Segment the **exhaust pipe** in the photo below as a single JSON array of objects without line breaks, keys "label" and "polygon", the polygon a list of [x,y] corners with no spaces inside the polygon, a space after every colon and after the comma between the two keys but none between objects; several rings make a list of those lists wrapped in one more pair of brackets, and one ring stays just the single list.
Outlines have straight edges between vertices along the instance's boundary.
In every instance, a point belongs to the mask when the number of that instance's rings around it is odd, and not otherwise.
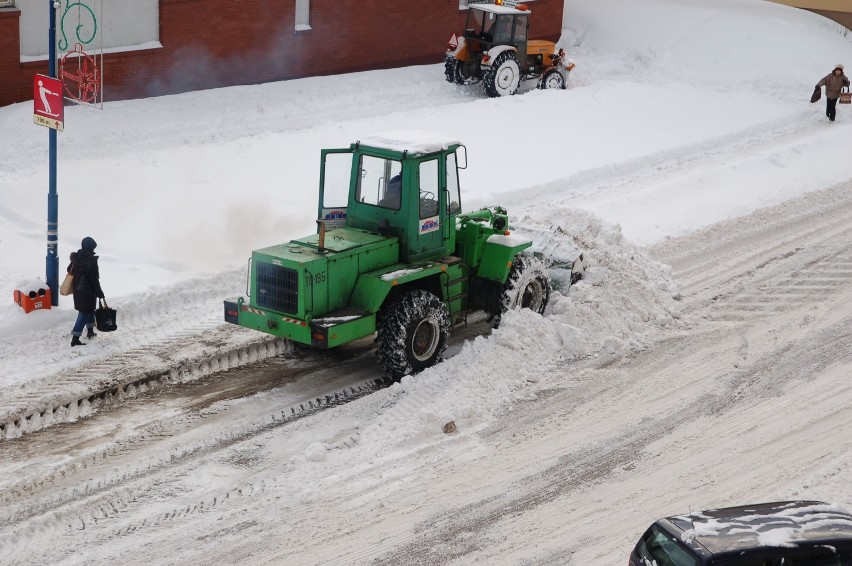
[{"label": "exhaust pipe", "polygon": [[328,253],[325,247],[325,242],[326,228],[324,220],[317,220],[319,237],[318,235],[317,253],[322,254]]}]

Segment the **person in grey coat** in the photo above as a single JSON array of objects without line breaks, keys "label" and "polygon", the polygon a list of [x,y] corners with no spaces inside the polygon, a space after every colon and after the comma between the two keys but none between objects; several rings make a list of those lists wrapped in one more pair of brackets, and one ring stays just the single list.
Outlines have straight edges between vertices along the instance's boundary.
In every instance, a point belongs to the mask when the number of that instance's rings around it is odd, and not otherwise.
[{"label": "person in grey coat", "polygon": [[86,345],[80,339],[84,326],[87,328],[87,338],[93,338],[97,335],[94,331],[95,318],[94,313],[96,308],[97,298],[104,298],[99,278],[98,256],[93,252],[97,245],[94,239],[86,236],[81,243],[81,249],[71,254],[71,261],[67,270],[73,274],[73,290],[74,308],[79,312],[72,331],[72,337],[71,346]]},{"label": "person in grey coat", "polygon": [[836,105],[841,92],[842,88],[850,86],[850,80],[844,75],[844,68],[842,64],[837,64],[832,72],[820,81],[815,88],[817,90],[824,86],[826,97],[826,115],[831,122],[835,121],[836,113]]}]

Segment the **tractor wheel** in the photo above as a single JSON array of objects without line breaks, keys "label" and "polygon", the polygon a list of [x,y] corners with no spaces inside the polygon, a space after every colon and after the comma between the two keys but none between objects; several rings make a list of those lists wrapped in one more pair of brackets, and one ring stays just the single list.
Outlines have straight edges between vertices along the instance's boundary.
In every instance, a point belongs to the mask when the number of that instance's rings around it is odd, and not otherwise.
[{"label": "tractor wheel", "polygon": [[552,69],[546,72],[542,77],[539,84],[539,88],[544,89],[566,89],[566,84],[564,75],[557,69]]},{"label": "tractor wheel", "polygon": [[520,82],[520,68],[516,57],[514,51],[503,51],[495,60],[485,74],[485,92],[490,97],[496,97],[513,95],[517,92]]},{"label": "tractor wheel", "polygon": [[377,325],[377,353],[379,364],[386,373],[396,380],[406,375],[417,373],[440,362],[450,331],[450,318],[445,304],[434,294],[421,290],[415,290],[400,296],[381,310]]},{"label": "tractor wheel", "polygon": [[544,262],[536,257],[528,255],[517,255],[514,261],[507,280],[503,286],[500,303],[501,312],[492,318],[492,324],[495,328],[499,324],[502,314],[517,307],[530,309],[542,315],[548,303],[551,289],[550,280]]},{"label": "tractor wheel", "polygon": [[471,85],[480,82],[481,77],[477,76],[477,71],[479,67],[478,59],[472,59],[466,62],[454,58],[445,60],[445,77],[448,82],[454,83],[460,85]]},{"label": "tractor wheel", "polygon": [[462,62],[454,58],[447,58],[445,61],[445,77],[448,82],[460,84],[462,83],[459,80],[459,67]]}]

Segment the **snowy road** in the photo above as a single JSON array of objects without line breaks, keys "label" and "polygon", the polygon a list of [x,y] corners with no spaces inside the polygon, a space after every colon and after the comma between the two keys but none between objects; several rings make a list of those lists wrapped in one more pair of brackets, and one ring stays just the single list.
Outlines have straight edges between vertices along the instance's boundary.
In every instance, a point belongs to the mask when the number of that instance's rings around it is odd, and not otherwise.
[{"label": "snowy road", "polygon": [[14,457],[0,462],[1,562],[141,562],[152,556],[188,563],[409,564],[623,564],[633,541],[662,508],[687,510],[697,498],[710,503],[818,496],[832,501],[852,469],[852,438],[846,433],[852,425],[852,303],[852,186],[845,184],[657,245],[648,253],[672,266],[683,296],[680,311],[688,326],[660,331],[654,342],[642,350],[580,360],[525,360],[542,378],[528,384],[528,398],[482,431],[447,436],[438,442],[376,454],[367,436],[393,438],[393,421],[369,423],[376,406],[400,401],[376,394],[293,421],[272,419],[293,403],[376,377],[368,350],[353,349],[335,356],[335,369],[316,371],[315,360],[283,359],[265,363],[250,376],[219,375],[117,407],[80,422],[29,434],[13,443]]},{"label": "snowy road", "polygon": [[[8,298],[0,307],[0,564],[381,564],[622,566],[637,537],[656,517],[703,508],[798,498],[852,505],[852,164],[848,157],[852,115],[844,105],[830,124],[821,104],[808,104],[814,84],[837,63],[852,60],[852,38],[814,13],[754,0],[701,2],[576,0],[566,3],[562,43],[577,62],[566,91],[537,91],[496,99],[445,83],[441,63],[108,103],[103,110],[69,106],[59,146],[60,256],[64,260],[86,234],[97,238],[105,292],[119,312],[119,331],[74,348],[68,346],[75,313],[67,296],[57,308],[26,313],[9,300],[13,289],[43,271],[47,139],[26,103],[0,108],[0,287]],[[568,289],[562,276],[544,315],[511,311],[486,339],[457,331],[450,359],[398,384],[377,389],[378,374],[368,343],[325,354],[298,354],[282,341],[222,322],[222,300],[246,292],[245,267],[249,251],[313,232],[320,148],[343,147],[374,133],[424,129],[462,140],[470,152],[461,177],[464,210],[498,203],[510,211],[513,232],[533,238],[536,248],[561,263],[584,251],[592,263],[586,280]],[[315,401],[344,392],[344,404]]]}]

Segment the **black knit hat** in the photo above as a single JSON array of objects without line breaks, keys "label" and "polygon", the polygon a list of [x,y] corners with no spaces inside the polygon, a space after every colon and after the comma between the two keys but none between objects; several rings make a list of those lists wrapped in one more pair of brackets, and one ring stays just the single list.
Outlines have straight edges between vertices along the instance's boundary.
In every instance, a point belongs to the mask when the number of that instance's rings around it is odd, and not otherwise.
[{"label": "black knit hat", "polygon": [[94,251],[97,245],[94,239],[90,237],[85,237],[81,243],[81,248],[84,250]]}]

